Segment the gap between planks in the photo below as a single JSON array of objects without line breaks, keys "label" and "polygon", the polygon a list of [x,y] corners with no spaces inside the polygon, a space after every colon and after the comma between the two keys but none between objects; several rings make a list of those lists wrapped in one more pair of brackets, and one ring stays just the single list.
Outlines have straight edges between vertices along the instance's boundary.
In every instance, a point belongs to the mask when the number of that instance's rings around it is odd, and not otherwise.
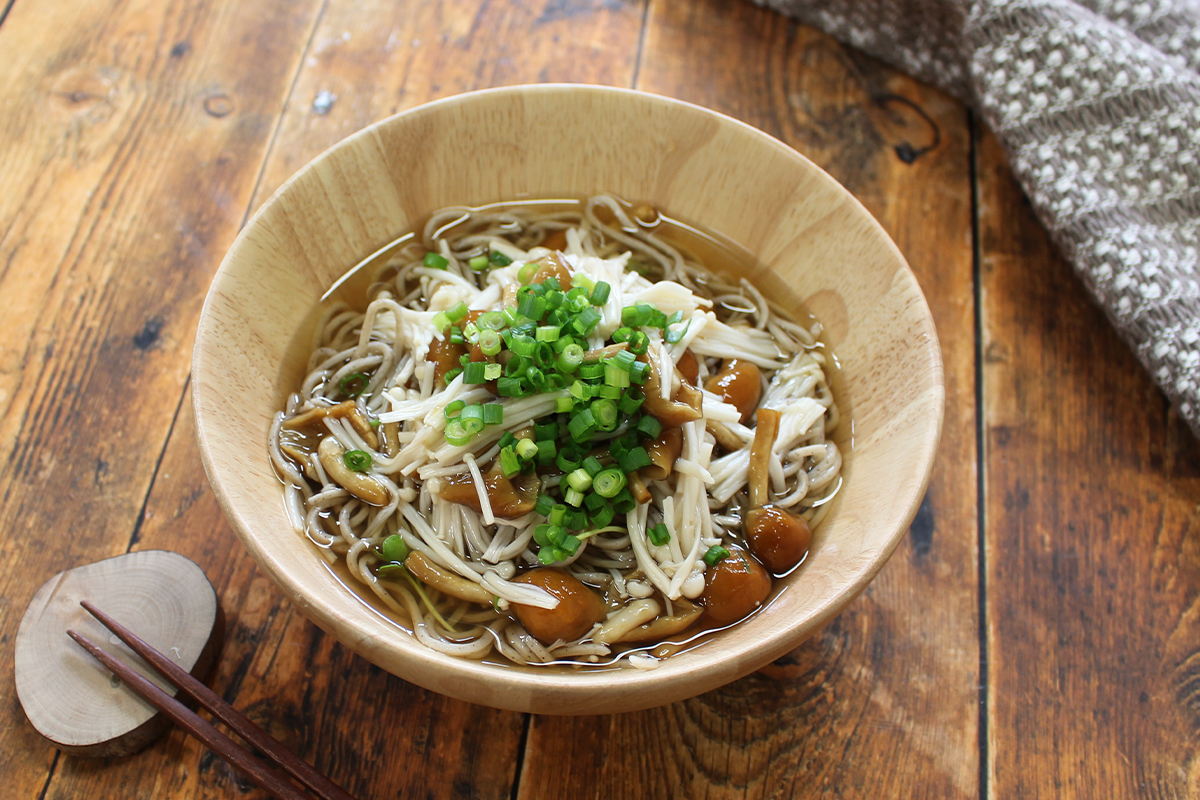
[{"label": "gap between planks", "polygon": [[984,403],[982,273],[982,245],[980,237],[979,137],[982,132],[975,114],[969,107],[966,111],[969,142],[969,160],[971,196],[972,271],[974,312],[975,408],[976,439],[977,569],[979,672],[978,745],[979,753],[978,794],[981,800],[990,798],[989,765],[989,682],[988,659],[986,528],[986,422],[984,412]]}]

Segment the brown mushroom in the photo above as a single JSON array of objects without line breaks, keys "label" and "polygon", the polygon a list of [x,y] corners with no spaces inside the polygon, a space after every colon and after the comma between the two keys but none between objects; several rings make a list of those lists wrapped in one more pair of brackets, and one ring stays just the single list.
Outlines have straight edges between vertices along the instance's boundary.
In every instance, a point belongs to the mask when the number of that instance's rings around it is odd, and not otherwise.
[{"label": "brown mushroom", "polygon": [[461,367],[460,358],[468,352],[463,344],[451,342],[448,337],[441,339],[434,338],[430,345],[426,360],[434,364],[434,374],[436,382],[444,382],[445,373]]},{"label": "brown mushroom", "polygon": [[[538,498],[540,482],[536,474],[519,474],[510,479],[504,476],[497,462],[482,476],[494,517],[515,518],[532,511]],[[444,500],[468,506],[478,512],[482,509],[476,486],[469,472],[442,479],[435,492]]]},{"label": "brown mushroom", "polygon": [[419,551],[412,551],[405,560],[404,565],[417,579],[430,586],[458,599],[483,605],[491,605],[494,596],[478,584],[444,569]]},{"label": "brown mushroom", "polygon": [[811,531],[805,519],[776,506],[769,505],[769,467],[772,448],[778,433],[780,413],[773,409],[763,408],[758,411],[757,424],[751,450],[748,481],[751,507],[743,517],[743,531],[752,552],[772,573],[779,575],[787,572],[804,560],[811,542]]},{"label": "brown mushroom", "polygon": [[296,430],[311,426],[328,418],[335,419],[347,419],[368,445],[373,449],[378,449],[378,438],[367,417],[357,406],[353,400],[349,400],[330,406],[318,406],[295,416],[283,422],[282,427],[289,430]]},{"label": "brown mushroom", "polygon": [[707,429],[714,437],[718,445],[730,451],[740,450],[744,447],[744,443],[742,439],[735,434],[729,427],[722,423],[711,420],[708,420],[706,424]]},{"label": "brown mushroom", "polygon": [[719,372],[705,380],[705,388],[736,407],[741,415],[740,421],[744,424],[753,413],[761,398],[762,390],[761,372],[758,366],[749,361],[734,358],[725,360]]},{"label": "brown mushroom", "polygon": [[334,481],[362,501],[374,506],[385,506],[389,501],[389,492],[381,481],[368,473],[354,471],[345,464],[344,458],[346,451],[333,435],[322,440],[318,448],[318,458],[327,475]]},{"label": "brown mushroom", "polygon": [[646,451],[651,460],[651,465],[641,468],[640,473],[647,480],[665,480],[671,473],[674,463],[678,458],[682,449],[682,430],[677,427],[664,427],[657,438],[653,441],[645,444]]},{"label": "brown mushroom", "polygon": [[702,418],[701,406],[702,402],[702,394],[699,389],[682,380],[672,399],[664,400],[661,395],[661,377],[658,372],[657,359],[652,359],[643,353],[637,359],[650,365],[642,388],[645,398],[643,408],[667,427],[678,427],[688,422]]},{"label": "brown mushroom", "polygon": [[538,568],[525,573],[514,579],[513,583],[522,583],[540,587],[560,601],[553,610],[512,602],[512,607],[518,619],[528,632],[544,644],[551,644],[556,641],[571,641],[585,635],[594,625],[606,619],[606,607],[601,596],[565,571],[555,568]]},{"label": "brown mushroom", "polygon": [[572,288],[571,270],[562,253],[554,252],[540,258],[533,262],[539,265],[531,282],[540,283],[549,277],[555,277],[564,293]]},{"label": "brown mushroom", "polygon": [[707,571],[703,602],[708,618],[721,625],[732,623],[742,619],[761,606],[770,593],[772,579],[761,564],[748,554],[738,548],[731,548],[729,555]]},{"label": "brown mushroom", "polygon": [[676,365],[683,379],[695,386],[698,385],[699,365],[697,358],[690,348],[686,348]]},{"label": "brown mushroom", "polygon": [[627,483],[629,490],[635,501],[639,505],[651,502],[652,497],[641,476],[638,470],[635,470],[627,474]]},{"label": "brown mushroom", "polygon": [[657,641],[684,631],[700,617],[704,609],[700,606],[684,599],[672,601],[673,607],[673,613],[668,616],[660,616],[627,632],[619,641],[630,642]]}]

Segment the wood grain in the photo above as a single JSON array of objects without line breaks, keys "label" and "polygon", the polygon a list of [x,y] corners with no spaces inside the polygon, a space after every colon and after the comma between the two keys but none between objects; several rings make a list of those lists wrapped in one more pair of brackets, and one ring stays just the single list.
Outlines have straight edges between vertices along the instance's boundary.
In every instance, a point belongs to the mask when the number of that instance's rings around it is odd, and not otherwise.
[{"label": "wood grain", "polygon": [[[5,308],[26,310],[9,316],[0,332],[0,514],[6,526],[0,580],[0,641],[11,642],[22,612],[39,583],[62,569],[123,553],[133,533],[184,384],[195,321],[210,276],[242,218],[266,147],[316,11],[316,2],[237,4],[201,2],[66,2],[14,4],[0,31],[0,140],[5,155],[0,164],[0,288]],[[11,702],[0,711],[0,772],[11,777],[4,790],[12,796],[32,797],[43,791],[54,757]],[[12,687],[11,658],[0,659],[0,685]]]},{"label": "wood grain", "polygon": [[[233,533],[213,497],[196,448],[189,397],[185,399],[145,509],[137,548],[169,547],[200,562],[218,588],[229,620],[227,644],[212,686],[271,733],[359,797],[508,798],[515,780],[525,722],[522,715],[469,705],[420,689],[372,666],[304,620],[255,567]],[[642,11],[637,5],[602,3],[545,4],[396,2],[328,5],[316,27],[252,205],[257,205],[302,164],[349,133],[394,112],[447,94],[503,82],[569,81],[628,82],[632,75]],[[85,763],[65,761],[51,796],[86,796],[119,787],[129,796],[224,796],[248,789],[237,774],[195,742],[174,731],[161,747],[163,762],[152,767],[132,761],[97,770]],[[591,37],[566,47],[557,45],[571,25],[587,26]],[[326,88],[339,96],[323,115],[313,108],[313,100]],[[470,18],[471,40],[454,33]]]},{"label": "wood grain", "polygon": [[[976,557],[974,361],[968,128],[962,105],[894,73],[815,32],[750,5],[713,2],[682,4],[654,3],[649,18],[637,88],[681,97],[741,118],[797,147],[854,192],[889,230],[919,278],[939,328],[946,372],[947,410],[938,461],[927,497],[908,539],[864,595],[813,639],[756,675],[691,701],[633,715],[596,718],[534,718],[520,787],[522,798],[619,796],[625,786],[645,785],[645,796],[705,797],[973,797],[978,792],[977,695],[978,678]],[[888,768],[862,771],[854,765],[882,760]]]},{"label": "wood grain", "polygon": [[1196,557],[1200,544],[1200,449],[1055,251],[1024,200],[993,137],[980,141],[980,244],[983,257],[986,456],[989,707],[992,735],[990,781],[1000,797],[1193,797],[1200,793],[1200,776],[1194,754],[1200,737],[1196,684],[1200,636],[1196,603],[1200,588]]}]

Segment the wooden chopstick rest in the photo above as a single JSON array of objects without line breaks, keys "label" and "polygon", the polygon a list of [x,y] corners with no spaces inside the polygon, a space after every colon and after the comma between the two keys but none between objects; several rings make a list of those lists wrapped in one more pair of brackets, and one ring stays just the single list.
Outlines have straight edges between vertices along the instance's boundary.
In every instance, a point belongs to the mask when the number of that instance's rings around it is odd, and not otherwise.
[{"label": "wooden chopstick rest", "polygon": [[299,758],[204,684],[174,664],[162,654],[88,601],[84,600],[80,603],[89,613],[115,634],[137,654],[158,670],[183,692],[189,695],[252,745],[273,760],[289,774],[310,788],[325,800],[354,800],[354,798],[306,762]]},{"label": "wooden chopstick rest", "polygon": [[63,635],[70,627],[92,638],[103,649],[120,657],[172,695],[175,689],[119,642],[79,605],[86,597],[138,630],[144,639],[168,655],[176,665],[204,681],[219,653],[223,626],[216,593],[201,569],[182,554],[156,550],[132,553],[61,572],[46,582],[35,595],[24,614],[15,640],[14,673],[18,697],[33,727],[54,746],[70,754],[107,757],[129,755],[147,746],[169,727],[169,721],[153,707],[129,692]]}]

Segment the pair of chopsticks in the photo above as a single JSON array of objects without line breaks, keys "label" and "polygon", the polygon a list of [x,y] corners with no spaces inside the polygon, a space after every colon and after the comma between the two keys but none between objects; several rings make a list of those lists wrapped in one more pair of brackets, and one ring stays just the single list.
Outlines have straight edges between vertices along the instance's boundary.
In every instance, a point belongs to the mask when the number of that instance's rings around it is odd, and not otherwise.
[{"label": "pair of chopsticks", "polygon": [[[87,611],[180,690],[190,696],[259,751],[273,760],[292,777],[309,788],[322,800],[355,800],[352,796],[290,751],[240,712],[235,709],[198,680],[106,614],[85,600],[80,603]],[[276,771],[169,694],[74,630],[67,630],[68,635],[117,676],[134,692],[161,711],[177,725],[195,737],[279,800],[308,800],[308,796]]]}]

